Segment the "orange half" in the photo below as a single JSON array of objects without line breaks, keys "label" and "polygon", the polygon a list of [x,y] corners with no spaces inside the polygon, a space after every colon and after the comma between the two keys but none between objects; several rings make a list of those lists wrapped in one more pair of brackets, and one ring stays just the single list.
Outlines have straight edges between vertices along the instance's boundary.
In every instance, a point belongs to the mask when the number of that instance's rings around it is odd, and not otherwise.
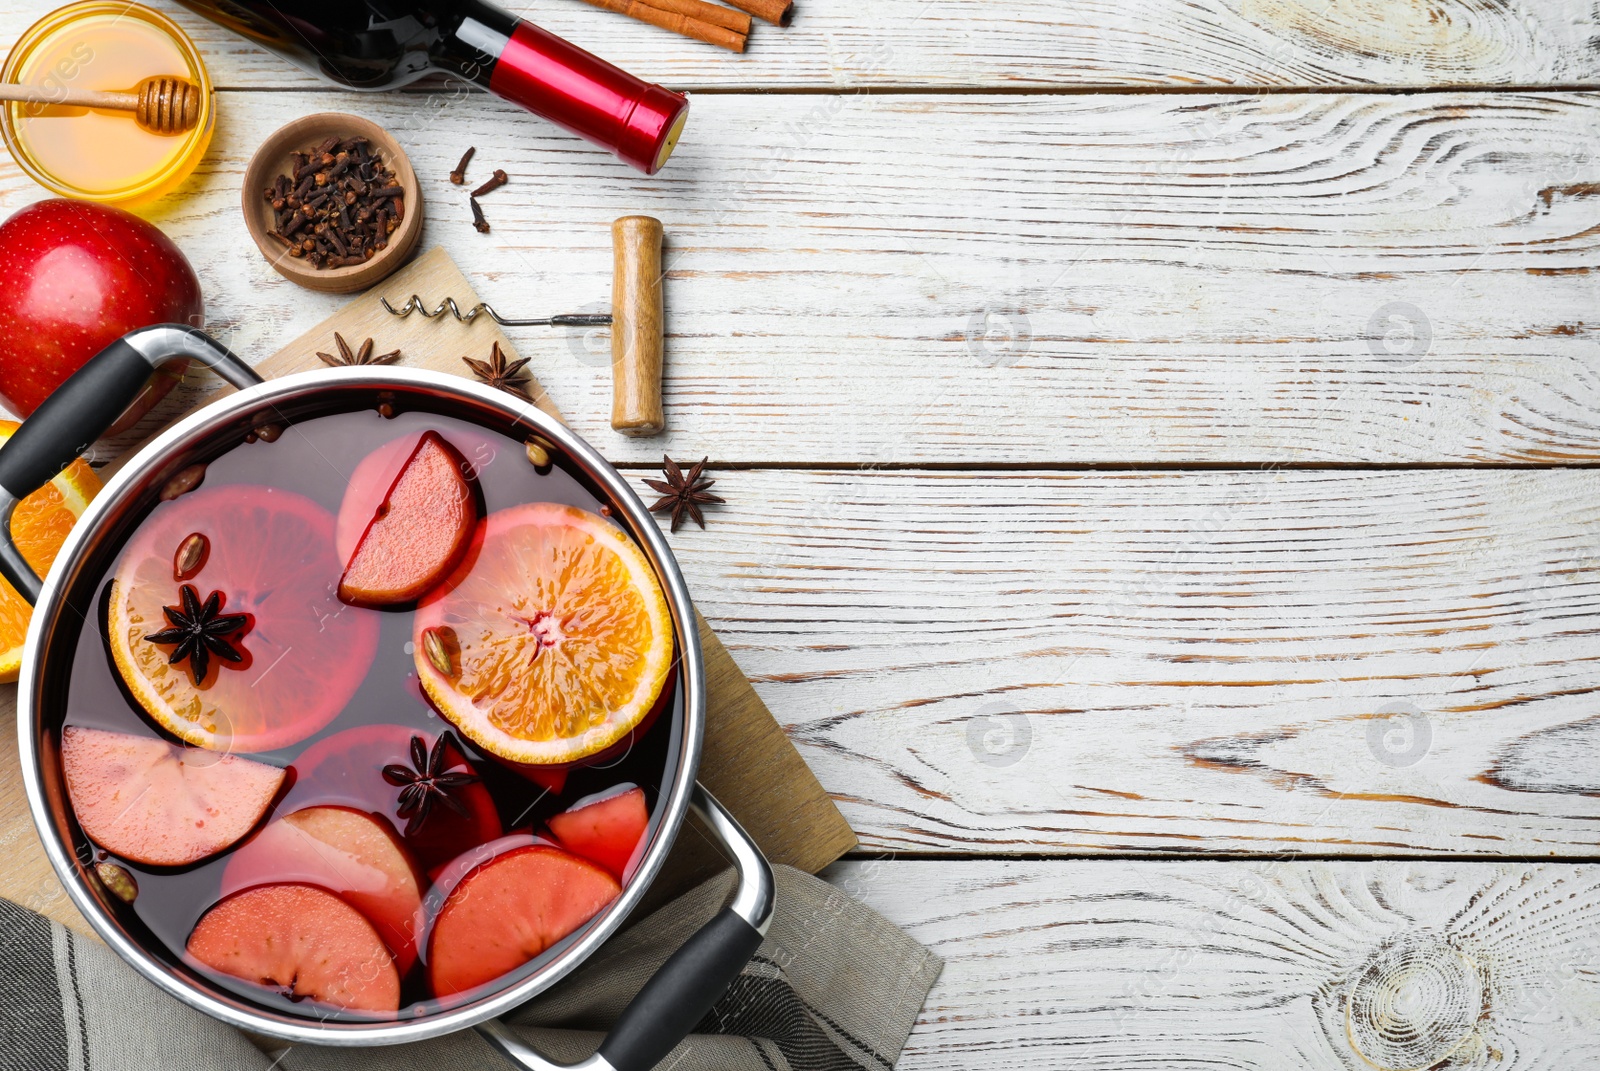
[{"label": "orange half", "polygon": [[[602,517],[571,506],[540,502],[499,511],[482,521],[462,565],[417,610],[414,621],[415,661],[421,684],[441,713],[484,750],[512,762],[537,765],[572,763],[603,751],[638,726],[656,702],[672,667],[674,643],[670,612],[648,559],[626,535]],[[448,673],[434,662],[443,655]]]},{"label": "orange half", "polygon": [[[42,578],[48,571],[70,530],[102,486],[98,477],[83,460],[77,459],[42,488],[22,500],[14,511],[11,523],[11,534],[26,560]],[[0,682],[13,682],[18,678],[25,635],[32,611],[31,605],[5,580],[0,579]],[[20,425],[16,421],[0,420],[0,446]]]}]

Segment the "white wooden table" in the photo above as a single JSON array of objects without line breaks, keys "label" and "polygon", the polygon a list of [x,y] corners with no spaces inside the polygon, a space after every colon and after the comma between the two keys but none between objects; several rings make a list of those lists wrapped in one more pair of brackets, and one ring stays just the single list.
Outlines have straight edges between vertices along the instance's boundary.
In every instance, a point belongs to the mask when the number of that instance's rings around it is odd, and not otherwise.
[{"label": "white wooden table", "polygon": [[[563,335],[529,329],[515,340],[575,427],[630,472],[708,454],[729,504],[672,539],[699,602],[861,835],[863,851],[830,874],[948,959],[901,1064],[907,1069],[1581,1068],[1600,1060],[1600,158],[1600,23],[1591,0],[1011,0],[802,0],[787,32],[760,25],[743,59],[565,0],[541,0],[527,15],[643,75],[695,92],[695,116],[670,168],[652,181],[486,95],[438,86],[384,97],[335,92],[163,0],[196,38],[220,87],[218,136],[196,179],[150,213],[186,249],[204,281],[212,326],[240,352],[262,356],[336,306],[278,278],[250,248],[236,204],[251,150],[290,115],[337,107],[395,128],[430,187],[425,242],[443,244],[501,310],[583,311],[607,299],[612,217],[639,211],[662,217],[670,234],[668,437],[636,442],[611,433],[606,361]],[[486,201],[494,233],[480,236],[442,178],[468,143],[514,184]],[[42,195],[9,163],[0,174],[0,211]],[[42,5],[0,0],[2,24],[20,31]]]}]

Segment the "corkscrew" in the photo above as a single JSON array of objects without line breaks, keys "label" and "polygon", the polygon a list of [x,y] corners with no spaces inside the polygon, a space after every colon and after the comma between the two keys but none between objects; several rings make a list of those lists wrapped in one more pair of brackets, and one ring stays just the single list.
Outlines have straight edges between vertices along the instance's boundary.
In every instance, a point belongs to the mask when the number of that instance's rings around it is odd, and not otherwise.
[{"label": "corkscrew", "polygon": [[467,325],[484,315],[503,327],[555,326],[560,327],[611,326],[613,385],[612,427],[630,436],[653,436],[666,429],[661,394],[661,377],[664,347],[664,320],[662,270],[663,227],[659,220],[646,216],[626,216],[612,222],[614,253],[612,313],[574,313],[522,319],[505,317],[483,301],[463,311],[453,297],[447,296],[432,308],[416,293],[397,308],[386,297],[379,300],[389,314],[402,317],[415,313],[431,320],[448,315]]},{"label": "corkscrew", "polygon": [[430,311],[418,294],[413,295],[398,309],[385,298],[379,300],[389,314],[404,317],[416,312],[428,319],[438,318],[448,314],[461,323],[470,324],[483,314],[504,327],[559,326],[567,327],[606,326],[613,324],[614,318],[611,313],[579,314],[559,314],[543,318],[515,319],[504,317],[488,304],[482,302],[463,312],[453,297],[447,297]]}]

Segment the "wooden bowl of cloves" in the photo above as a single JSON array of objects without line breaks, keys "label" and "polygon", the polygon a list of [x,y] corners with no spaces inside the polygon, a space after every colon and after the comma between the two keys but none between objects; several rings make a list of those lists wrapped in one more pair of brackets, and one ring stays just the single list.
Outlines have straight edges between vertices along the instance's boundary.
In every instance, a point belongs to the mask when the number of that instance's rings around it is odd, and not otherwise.
[{"label": "wooden bowl of cloves", "polygon": [[272,134],[256,151],[245,172],[241,205],[248,230],[261,252],[281,275],[312,290],[343,293],[365,290],[401,267],[420,238],[423,212],[420,186],[403,150],[390,133],[367,119],[342,113],[318,113],[295,120]]}]

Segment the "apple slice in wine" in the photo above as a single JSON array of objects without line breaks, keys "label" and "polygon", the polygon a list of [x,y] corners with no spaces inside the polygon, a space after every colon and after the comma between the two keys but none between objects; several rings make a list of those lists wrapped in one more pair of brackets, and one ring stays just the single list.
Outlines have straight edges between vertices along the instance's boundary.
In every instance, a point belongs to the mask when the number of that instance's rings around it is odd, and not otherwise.
[{"label": "apple slice in wine", "polygon": [[174,745],[157,738],[71,726],[62,730],[62,762],[69,800],[84,834],[105,850],[136,863],[155,866],[183,866],[216,854],[240,840],[264,815],[283,782],[285,773],[277,767],[208,750]]},{"label": "apple slice in wine", "polygon": [[[382,498],[368,516],[364,530],[348,560],[338,591],[340,598],[352,604],[371,607],[404,605],[418,600],[452,571],[468,548],[478,517],[476,498],[466,476],[469,466],[459,453],[435,431],[424,432]],[[341,513],[359,512],[370,499],[371,488],[363,485],[362,463],[347,490]],[[340,530],[347,530],[350,522],[341,516]],[[390,447],[380,448],[380,456],[387,458]]]},{"label": "apple slice in wine", "polygon": [[222,900],[203,916],[190,935],[186,950],[195,961],[218,972],[280,992],[292,1000],[306,999],[337,1008],[391,1014],[399,1008],[400,979],[391,955],[371,923],[355,909],[330,892],[303,884],[275,884],[248,889]]}]

